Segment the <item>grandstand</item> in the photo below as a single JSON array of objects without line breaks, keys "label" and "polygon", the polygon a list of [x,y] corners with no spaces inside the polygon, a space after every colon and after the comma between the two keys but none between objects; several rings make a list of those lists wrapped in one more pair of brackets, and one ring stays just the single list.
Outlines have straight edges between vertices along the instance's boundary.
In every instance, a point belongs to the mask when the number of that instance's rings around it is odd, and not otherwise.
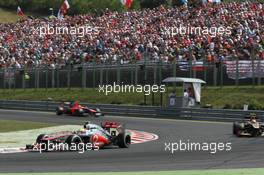
[{"label": "grandstand", "polygon": [[[121,65],[131,65],[138,64],[142,67],[148,63],[160,64],[171,66],[175,63],[177,68],[183,71],[194,71],[186,76],[196,76],[194,72],[224,66],[225,71],[225,64],[229,63],[229,77],[244,78],[251,78],[255,76],[262,78],[264,75],[264,51],[263,38],[264,8],[262,3],[248,2],[235,2],[231,3],[205,4],[202,6],[194,7],[166,7],[162,6],[152,9],[130,10],[123,12],[118,12],[106,10],[103,15],[97,16],[89,13],[84,15],[66,16],[62,19],[54,18],[29,18],[23,17],[19,22],[6,24],[0,24],[0,66],[2,69],[11,69],[28,71],[35,68],[56,69],[66,69],[69,67],[90,67],[104,65],[116,65],[118,68]],[[65,27],[78,29],[72,33],[48,33],[50,28]],[[183,34],[175,31],[175,29],[180,29],[182,26],[198,28],[202,29],[202,33],[195,33],[188,31]],[[89,32],[81,36],[77,32],[82,30],[84,26],[89,28]],[[247,65],[253,68],[246,70],[242,69],[240,64]],[[242,71],[246,71],[246,77],[240,75]],[[239,63],[241,60],[246,62]]]}]

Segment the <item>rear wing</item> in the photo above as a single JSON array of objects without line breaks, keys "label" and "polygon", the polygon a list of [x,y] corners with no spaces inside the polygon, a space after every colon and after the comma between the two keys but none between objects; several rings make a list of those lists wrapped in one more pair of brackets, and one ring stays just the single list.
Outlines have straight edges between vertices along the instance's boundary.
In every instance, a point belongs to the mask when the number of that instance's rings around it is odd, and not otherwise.
[{"label": "rear wing", "polygon": [[101,125],[101,127],[105,129],[106,128],[117,128],[121,126],[125,126],[122,124],[117,122],[113,122],[105,121],[107,122],[102,122]]},{"label": "rear wing", "polygon": [[117,122],[107,122],[109,121],[101,123],[101,127],[105,130],[109,132],[111,135],[112,136],[116,136],[120,134],[120,133],[124,133],[125,131],[125,125],[123,124],[121,124]]}]

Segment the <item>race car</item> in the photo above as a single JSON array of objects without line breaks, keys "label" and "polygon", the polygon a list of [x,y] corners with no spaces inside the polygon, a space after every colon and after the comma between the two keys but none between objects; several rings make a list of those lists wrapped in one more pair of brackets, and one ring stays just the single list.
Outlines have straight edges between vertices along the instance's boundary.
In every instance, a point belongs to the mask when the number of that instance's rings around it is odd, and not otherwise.
[{"label": "race car", "polygon": [[254,114],[250,114],[250,116],[245,117],[243,121],[241,122],[234,122],[233,125],[233,134],[239,137],[242,136],[250,136],[254,137],[261,136],[263,134],[264,130],[264,123],[262,123],[260,119]]},{"label": "race car", "polygon": [[97,117],[105,115],[101,112],[101,110],[97,108],[95,109],[87,108],[89,107],[80,105],[78,101],[74,101],[76,102],[64,102],[56,108],[56,114],[59,115],[66,114],[76,116],[84,116],[86,114],[90,116]]},{"label": "race car", "polygon": [[[68,145],[68,149],[69,148],[74,145],[78,148],[81,148],[77,145],[91,144],[91,149],[100,149],[106,147],[111,147],[128,148],[131,143],[131,136],[129,132],[125,130],[125,125],[114,122],[106,122],[101,124],[101,126],[87,122],[86,122],[81,130],[75,131],[66,131],[50,134],[49,135],[45,134],[40,134],[37,138],[35,143],[31,145],[26,145],[26,149],[32,150],[33,148],[41,149],[44,151],[56,151],[53,149],[59,147],[54,147],[50,150],[52,144],[57,146],[60,143]],[[62,151],[69,151],[70,149],[64,150]],[[71,151],[79,151],[77,150],[70,150]]]}]

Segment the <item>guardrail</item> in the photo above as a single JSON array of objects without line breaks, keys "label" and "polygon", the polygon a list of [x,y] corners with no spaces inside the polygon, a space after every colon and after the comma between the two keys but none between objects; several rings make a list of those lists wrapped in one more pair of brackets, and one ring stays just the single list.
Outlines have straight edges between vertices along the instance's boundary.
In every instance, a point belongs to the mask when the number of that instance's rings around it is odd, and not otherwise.
[{"label": "guardrail", "polygon": [[[178,119],[197,120],[220,121],[235,121],[241,119],[250,113],[256,113],[258,117],[264,120],[264,111],[247,111],[237,110],[217,109],[195,108],[165,108],[150,106],[135,106],[104,104],[93,104],[83,103],[83,105],[86,105],[92,108],[99,108],[106,114],[111,115],[130,116],[152,118],[161,118]],[[56,107],[60,104],[59,102],[45,101],[10,101],[0,100],[0,108],[5,109],[25,110],[40,111],[54,111],[55,114]]]}]

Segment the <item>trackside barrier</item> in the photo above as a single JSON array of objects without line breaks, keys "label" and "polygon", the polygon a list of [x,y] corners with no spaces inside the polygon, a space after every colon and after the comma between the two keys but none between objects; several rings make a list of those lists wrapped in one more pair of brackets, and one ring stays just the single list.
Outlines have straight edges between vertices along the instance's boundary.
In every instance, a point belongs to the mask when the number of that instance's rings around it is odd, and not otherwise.
[{"label": "trackside barrier", "polygon": [[[81,104],[86,105],[92,108],[100,108],[105,114],[112,115],[128,116],[152,118],[160,118],[179,119],[198,120],[221,121],[235,121],[242,118],[250,113],[256,113],[258,117],[264,120],[264,111],[250,111],[236,110],[218,109],[196,108],[165,108],[150,106],[133,106],[106,104],[93,104],[83,103]],[[3,109],[26,110],[33,111],[50,111],[55,113],[56,107],[61,103],[50,101],[16,101],[0,100],[0,108]]]}]

